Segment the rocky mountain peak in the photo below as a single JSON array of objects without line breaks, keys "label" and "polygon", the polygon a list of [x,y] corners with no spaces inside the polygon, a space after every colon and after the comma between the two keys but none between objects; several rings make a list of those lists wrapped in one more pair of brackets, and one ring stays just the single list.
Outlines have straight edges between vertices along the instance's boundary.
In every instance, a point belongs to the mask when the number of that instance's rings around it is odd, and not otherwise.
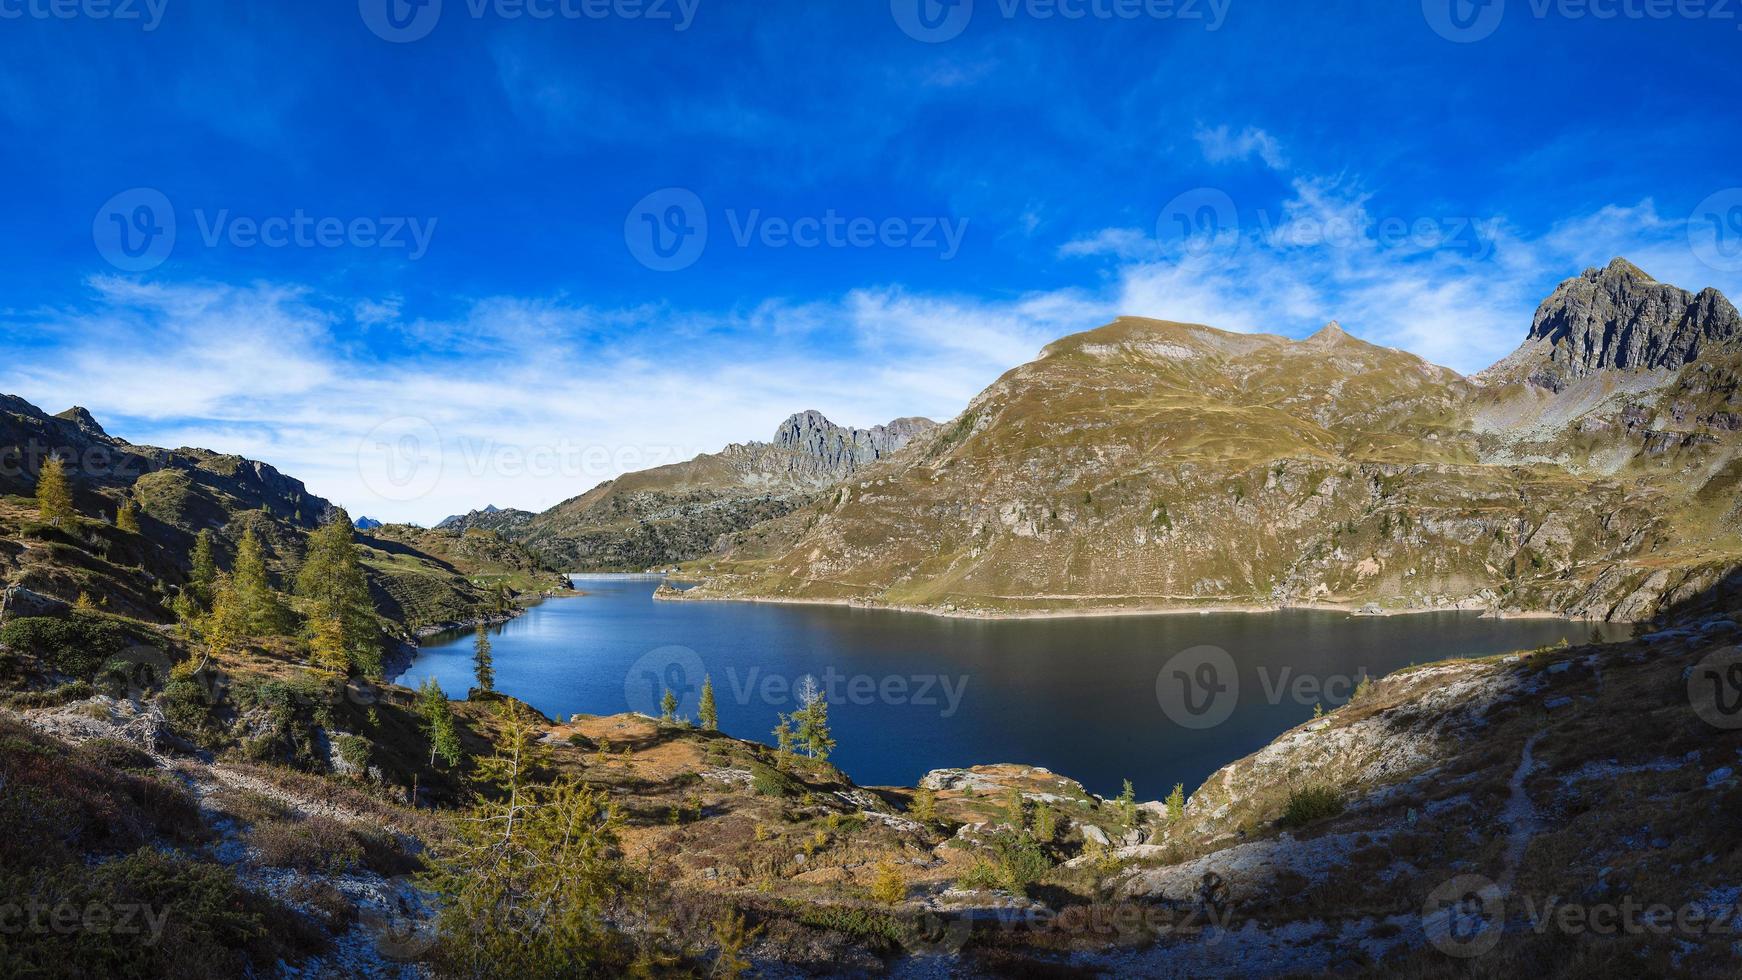
[{"label": "rocky mountain peak", "polygon": [[1351,339],[1350,335],[1342,328],[1340,322],[1334,320],[1329,322],[1318,331],[1306,338],[1306,342],[1318,344],[1331,344]]},{"label": "rocky mountain peak", "polygon": [[1559,392],[1577,380],[1600,371],[1674,370],[1694,361],[1709,350],[1742,344],[1742,317],[1721,293],[1709,288],[1696,295],[1669,284],[1660,283],[1624,258],[1616,258],[1607,267],[1587,269],[1581,276],[1563,282],[1538,309],[1525,345],[1486,375],[1522,377],[1536,386]]},{"label": "rocky mountain peak", "polygon": [[108,436],[105,431],[88,410],[80,406],[75,406],[59,413],[54,417],[73,423],[84,432],[99,436]]},{"label": "rocky mountain peak", "polygon": [[774,445],[819,459],[828,469],[845,473],[869,464],[900,449],[915,436],[935,427],[935,423],[925,419],[904,418],[866,430],[839,426],[818,411],[808,410],[789,417],[776,431],[773,441]]}]

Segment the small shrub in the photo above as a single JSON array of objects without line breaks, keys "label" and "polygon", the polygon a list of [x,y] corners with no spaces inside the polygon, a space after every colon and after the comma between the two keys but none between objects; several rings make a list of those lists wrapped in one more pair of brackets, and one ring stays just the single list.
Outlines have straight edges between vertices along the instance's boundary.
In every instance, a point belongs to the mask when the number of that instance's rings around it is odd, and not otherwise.
[{"label": "small shrub", "polygon": [[1326,786],[1311,786],[1291,790],[1278,824],[1287,827],[1298,827],[1339,814],[1344,810],[1344,804],[1340,794],[1333,788]]},{"label": "small shrub", "polygon": [[1002,887],[1002,880],[998,870],[990,861],[979,859],[957,879],[957,887],[970,890],[992,890]]},{"label": "small shrub", "polygon": [[7,707],[22,710],[58,707],[76,701],[88,699],[95,693],[91,684],[84,681],[73,681],[47,690],[18,692],[4,696],[4,703]]},{"label": "small shrub", "polygon": [[362,861],[363,853],[362,847],[346,825],[330,817],[315,815],[299,821],[271,821],[256,825],[248,835],[249,843],[257,850],[259,863],[267,866],[292,868],[306,873],[319,871],[340,873],[352,870]]},{"label": "small shrub", "polygon": [[154,760],[146,753],[130,743],[110,738],[100,738],[88,741],[77,747],[78,754],[100,765],[105,765],[118,770],[135,771],[149,771],[157,768]]},{"label": "small shrub", "polygon": [[356,774],[361,775],[367,772],[372,757],[373,745],[367,738],[353,735],[341,735],[334,740],[334,746],[341,760]]},{"label": "small shrub", "polygon": [[358,919],[358,909],[347,897],[329,882],[304,879],[295,881],[287,890],[286,897],[291,901],[308,908],[323,922],[329,932],[341,933]]},{"label": "small shrub", "polygon": [[894,905],[900,903],[907,897],[907,880],[894,861],[886,858],[878,864],[871,888],[871,896],[873,900],[886,905]]},{"label": "small shrub", "polygon": [[790,776],[774,768],[761,763],[751,763],[752,789],[757,795],[787,798],[797,797],[803,794],[802,786]]}]

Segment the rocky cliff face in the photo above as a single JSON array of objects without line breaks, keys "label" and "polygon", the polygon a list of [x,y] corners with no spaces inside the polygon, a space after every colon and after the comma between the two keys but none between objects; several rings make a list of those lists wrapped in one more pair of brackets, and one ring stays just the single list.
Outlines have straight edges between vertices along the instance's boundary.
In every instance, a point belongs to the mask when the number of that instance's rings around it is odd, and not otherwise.
[{"label": "rocky cliff face", "polygon": [[1597,617],[1640,618],[1677,591],[1707,583],[1742,556],[1735,492],[1742,477],[1734,419],[1742,412],[1732,307],[1717,294],[1691,296],[1620,262],[1564,284],[1544,307],[1523,350],[1475,383],[1406,353],[1366,344],[1333,325],[1304,341],[1132,318],[1059,341],[977,397],[962,416],[791,515],[733,538],[727,558],[691,597],[750,595],[861,601],[966,613],[1082,608],[1377,602],[1389,608],[1549,609]]},{"label": "rocky cliff face", "polygon": [[1696,295],[1671,285],[1660,283],[1626,260],[1619,257],[1603,270],[1591,269],[1561,285],[1539,308],[1526,342],[1517,352],[1486,375],[1501,381],[1524,379],[1529,383],[1558,393],[1579,379],[1604,371],[1679,370],[1707,353],[1736,348],[1742,341],[1742,317],[1723,295],[1709,288]]},{"label": "rocky cliff face", "polygon": [[827,469],[844,477],[855,470],[876,462],[902,448],[915,436],[934,428],[936,423],[920,418],[904,418],[866,430],[837,426],[816,410],[806,410],[787,419],[776,432],[772,445],[818,460]]}]

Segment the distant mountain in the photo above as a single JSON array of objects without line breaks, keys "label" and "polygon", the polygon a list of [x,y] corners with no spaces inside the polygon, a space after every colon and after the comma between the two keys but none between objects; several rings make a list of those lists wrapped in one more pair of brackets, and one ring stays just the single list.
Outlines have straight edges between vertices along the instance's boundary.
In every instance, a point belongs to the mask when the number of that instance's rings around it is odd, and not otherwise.
[{"label": "distant mountain", "polygon": [[978,395],[962,415],[787,516],[740,533],[693,596],[785,596],[978,611],[1372,601],[1393,608],[1547,609],[1601,617],[1636,619],[1742,560],[1738,415],[1742,410],[1735,309],[1718,293],[1687,294],[1620,261],[1564,283],[1542,307],[1521,350],[1476,380],[1352,337],[1334,324],[1303,341],[1131,317],[1061,340]]},{"label": "distant mountain", "polygon": [[382,522],[366,516],[357,518],[354,522],[355,528],[359,530],[371,530],[379,528],[383,526]]},{"label": "distant mountain", "polygon": [[536,515],[528,511],[513,509],[502,509],[491,505],[464,515],[451,516],[436,524],[437,529],[456,530],[485,529],[511,533],[523,526]]},{"label": "distant mountain", "polygon": [[549,561],[569,570],[640,569],[689,560],[712,552],[724,538],[797,509],[834,484],[901,451],[911,440],[936,428],[929,419],[903,418],[867,430],[838,426],[816,411],[796,413],[781,424],[771,441],[731,445],[722,452],[619,477],[538,515],[492,508],[443,523],[442,527],[486,527],[520,540]]}]

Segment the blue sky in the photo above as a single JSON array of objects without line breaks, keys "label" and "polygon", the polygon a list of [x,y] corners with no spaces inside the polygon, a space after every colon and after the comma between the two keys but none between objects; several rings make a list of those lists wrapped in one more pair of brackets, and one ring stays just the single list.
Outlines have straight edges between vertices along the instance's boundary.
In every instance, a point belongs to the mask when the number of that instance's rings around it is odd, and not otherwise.
[{"label": "blue sky", "polygon": [[428,522],[485,503],[544,508],[621,472],[768,435],[786,414],[813,406],[846,424],[954,414],[982,387],[1059,336],[1127,313],[1302,336],[1335,318],[1353,333],[1470,372],[1509,352],[1553,283],[1620,253],[1683,287],[1742,290],[1742,129],[1737,128],[1742,3],[1647,0],[1345,0],[1323,3],[1210,0],[869,0],[821,4],[765,0],[449,0],[415,9],[398,0],[242,4],[178,0],[0,0],[0,387],[55,411],[77,402],[134,442],[206,446],[269,460],[360,514]]}]

